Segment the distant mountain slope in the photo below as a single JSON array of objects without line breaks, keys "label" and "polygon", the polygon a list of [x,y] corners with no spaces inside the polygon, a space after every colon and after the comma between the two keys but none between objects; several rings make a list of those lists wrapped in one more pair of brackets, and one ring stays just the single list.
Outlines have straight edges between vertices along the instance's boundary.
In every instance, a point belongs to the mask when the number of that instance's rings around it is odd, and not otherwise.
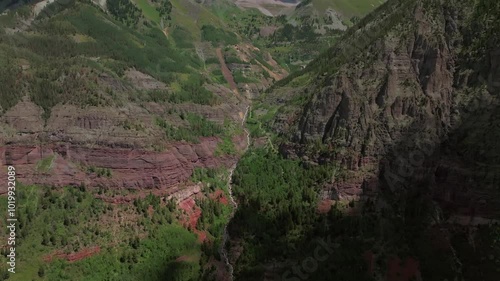
[{"label": "distant mountain slope", "polygon": [[267,16],[272,16],[287,15],[290,19],[299,20],[306,17],[312,22],[322,25],[332,25],[331,28],[344,29],[348,25],[352,25],[351,20],[356,21],[364,16],[384,2],[386,0],[356,0],[352,1],[340,0],[315,0],[293,1],[252,0],[232,0],[239,6],[243,8],[253,8],[257,9]]},{"label": "distant mountain slope", "polygon": [[357,21],[361,18],[366,15],[385,2],[385,0],[356,0],[352,1],[340,0],[306,0],[299,3],[294,12],[295,18],[307,14],[314,14],[321,22],[324,18],[328,21],[336,20],[336,18],[347,25],[351,25],[353,21]]},{"label": "distant mountain slope", "polygon": [[[256,1],[242,0],[234,1],[245,13],[231,10],[232,17],[239,19],[229,23],[236,25],[236,29],[250,38],[257,44],[266,47],[277,61],[291,72],[298,70],[329,47],[338,39],[340,33],[384,2],[367,0],[350,2],[342,1],[305,1],[301,2],[285,1],[266,1],[262,0]],[[230,10],[223,5],[224,1],[219,0],[211,4],[216,7],[217,14]],[[263,9],[267,11],[262,13]]]},{"label": "distant mountain slope", "polygon": [[[226,118],[237,119],[245,105],[239,104],[242,97],[234,94],[227,87],[216,52],[217,47],[227,46],[223,53],[229,58],[241,55],[235,46],[245,40],[229,29],[223,21],[208,8],[200,4],[184,1],[108,0],[106,10],[90,1],[79,1],[69,0],[50,4],[35,18],[32,12],[33,5],[26,5],[1,16],[1,77],[4,86],[1,91],[0,111],[2,116],[24,98],[42,108],[43,122],[53,123],[59,121],[52,117],[51,111],[65,105],[81,107],[110,107],[110,111],[123,106],[154,102],[162,108],[188,109],[220,123]],[[267,64],[266,70],[256,63],[254,68],[244,74],[234,71],[240,86],[258,82],[267,86],[272,80],[267,72],[281,73],[280,65],[268,65],[265,51],[249,48],[245,59],[237,59],[240,64],[252,65],[252,57],[266,57],[261,61]],[[176,117],[171,116],[174,123],[185,124]],[[222,109],[212,113],[208,112],[210,107]],[[160,110],[150,116],[155,116]]]},{"label": "distant mountain slope", "polygon": [[386,1],[380,0],[308,0],[301,2],[304,3],[310,2],[315,9],[320,11],[325,10],[329,8],[333,8],[340,13],[345,17],[349,17],[356,16],[360,17],[367,14],[377,7]]},{"label": "distant mountain slope", "polygon": [[9,8],[14,8],[21,5],[26,4],[32,3],[38,1],[36,0],[4,0],[0,1],[0,13]]}]

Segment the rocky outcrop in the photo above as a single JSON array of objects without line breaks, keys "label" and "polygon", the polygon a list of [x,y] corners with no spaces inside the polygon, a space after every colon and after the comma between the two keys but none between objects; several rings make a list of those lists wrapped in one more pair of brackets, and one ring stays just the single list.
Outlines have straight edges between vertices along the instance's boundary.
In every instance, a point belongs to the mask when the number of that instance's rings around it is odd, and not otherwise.
[{"label": "rocky outcrop", "polygon": [[[346,211],[341,220],[355,216],[353,226],[339,227],[336,220],[324,233],[314,233],[312,237],[355,237],[355,245],[342,243],[338,250],[345,248],[350,252],[329,263],[332,267],[316,267],[308,273],[322,272],[309,279],[326,280],[337,274],[348,279],[356,269],[350,267],[354,262],[343,268],[338,263],[351,255],[351,249],[365,243],[368,250],[368,279],[381,280],[474,280],[478,272],[498,280],[498,263],[479,268],[475,261],[485,262],[491,250],[490,261],[496,256],[495,241],[498,231],[497,226],[491,226],[500,215],[499,193],[500,179],[499,108],[498,69],[500,1],[416,0],[391,0],[347,32],[329,51],[309,65],[304,71],[291,75],[263,97],[268,112],[253,111],[254,116],[264,116],[274,109],[278,112],[273,121],[266,124],[278,132],[279,150],[285,157],[297,159],[306,167],[320,164],[341,164],[343,171],[336,170],[320,192],[319,212],[329,212],[332,201],[350,201],[346,209],[344,202],[336,202],[337,210]],[[276,266],[287,254],[278,253],[262,264]],[[290,268],[301,263],[299,250],[290,255]],[[481,236],[475,233],[478,224],[483,224]],[[487,251],[477,246],[481,243],[487,244]],[[262,276],[271,276],[268,270]]]},{"label": "rocky outcrop", "polygon": [[[344,48],[342,41],[327,54],[315,61],[305,73],[313,78],[302,88],[290,90],[295,95],[310,95],[310,99],[296,116],[290,116],[291,110],[282,110],[275,119],[273,127],[290,139],[281,145],[280,152],[289,157],[306,157],[316,162],[340,162],[351,176],[326,185],[325,195],[334,199],[347,199],[358,198],[366,189],[371,190],[380,184],[376,182],[384,166],[398,170],[397,158],[408,159],[410,153],[418,150],[418,144],[425,142],[434,144],[435,149],[425,156],[425,164],[413,167],[413,175],[404,179],[411,182],[413,178],[429,178],[432,184],[434,174],[445,166],[441,149],[441,143],[446,143],[449,136],[459,133],[461,124],[497,102],[499,74],[498,57],[499,50],[494,35],[484,39],[488,49],[474,52],[478,40],[467,18],[479,7],[454,1],[446,1],[439,6],[431,1],[389,1],[386,8],[377,10],[371,17],[372,21],[360,26],[358,30],[349,30]],[[489,102],[471,107],[470,101],[479,98]],[[275,97],[275,104],[283,98],[282,89],[277,89]],[[483,65],[471,64],[471,55],[477,61],[482,61]],[[373,37],[373,33],[379,35],[368,44],[366,37]],[[341,57],[350,53],[353,57]],[[331,64],[324,63],[329,59]]]},{"label": "rocky outcrop", "polygon": [[166,90],[167,88],[166,84],[157,80],[150,76],[134,69],[130,70],[126,70],[125,75],[130,82],[134,84],[136,88],[140,89],[149,90]]},{"label": "rocky outcrop", "polygon": [[390,33],[369,50],[371,58],[376,60],[370,65],[346,65],[333,75],[322,78],[320,87],[312,89],[315,93],[302,115],[297,125],[298,129],[292,138],[294,142],[304,144],[319,139],[325,144],[334,143],[336,147],[343,147],[355,153],[356,164],[365,156],[378,157],[387,153],[386,148],[399,141],[407,130],[415,130],[421,123],[428,122],[439,124],[435,134],[444,129],[441,124],[449,124],[453,78],[452,73],[453,57],[445,42],[432,43],[424,35],[422,30],[427,23],[422,23],[416,18],[416,32],[405,39]]},{"label": "rocky outcrop", "polygon": [[192,198],[201,192],[203,186],[201,183],[197,183],[199,184],[189,186],[176,190],[166,198],[169,200],[172,199],[176,199],[176,202],[181,202],[189,198]]},{"label": "rocky outcrop", "polygon": [[[213,168],[222,166],[231,167],[237,160],[237,156],[215,156],[214,154],[220,139],[212,137],[201,139],[200,144],[176,143],[170,144],[164,152],[158,152],[136,149],[111,148],[107,147],[91,148],[66,144],[51,144],[44,146],[6,146],[0,148],[0,160],[2,165],[14,165],[17,172],[17,179],[24,184],[34,184],[56,186],[78,185],[83,184],[90,187],[105,187],[115,189],[169,189],[187,181],[195,167]],[[187,196],[178,195],[183,198]]]},{"label": "rocky outcrop", "polygon": [[[84,108],[70,104],[58,104],[52,108],[49,118],[44,120],[43,109],[27,99],[20,102],[0,117],[0,164],[5,165],[15,165],[18,179],[21,183],[54,186],[78,185],[83,184],[90,187],[103,187],[115,189],[156,189],[164,191],[162,195],[168,195],[179,190],[175,189],[188,180],[194,167],[231,167],[237,160],[237,156],[215,156],[220,137],[201,137],[199,143],[176,142],[166,139],[164,129],[156,124],[156,118],[162,118],[178,127],[187,126],[187,122],[180,117],[180,112],[193,112],[221,125],[229,120],[239,125],[243,116],[247,102],[238,97],[222,86],[208,86],[209,90],[222,97],[230,95],[223,103],[211,106],[190,103],[176,104],[150,102],[142,104],[129,103],[119,107],[105,107],[89,106]],[[246,136],[234,136],[235,147],[241,150],[246,144]],[[153,83],[149,77],[130,71],[130,75],[134,74],[146,83]]]},{"label": "rocky outcrop", "polygon": [[[464,95],[469,89],[470,82],[463,81],[457,82],[465,70],[458,70],[461,66],[460,57],[464,55],[458,46],[463,46],[466,35],[460,32],[466,23],[463,12],[472,10],[470,6],[465,7],[443,5],[437,14],[431,14],[425,0],[406,8],[413,17],[390,24],[376,21],[369,26],[384,28],[382,35],[365,49],[359,50],[356,57],[338,60],[347,62],[339,66],[333,65],[333,72],[321,72],[313,82],[303,87],[300,94],[314,93],[301,113],[296,115],[290,126],[282,121],[291,119],[278,115],[274,127],[290,135],[291,142],[286,143],[282,152],[292,156],[311,156],[317,161],[326,160],[341,161],[348,170],[357,170],[377,162],[387,155],[394,146],[403,149],[413,147],[411,143],[422,139],[438,141],[451,132],[456,124],[459,109],[457,105],[464,102]],[[487,89],[480,91],[481,95],[491,96],[495,94],[493,87],[498,70],[496,49],[491,50],[485,78]],[[351,32],[361,38],[374,29],[367,26],[365,31]],[[328,64],[322,63],[320,58],[316,64],[325,64],[322,69],[328,69]],[[312,145],[319,142],[319,149],[311,149]],[[394,19],[385,14],[387,21]],[[418,139],[408,139],[409,135]],[[322,150],[330,153],[318,153]],[[398,13],[404,8],[399,7]]]}]

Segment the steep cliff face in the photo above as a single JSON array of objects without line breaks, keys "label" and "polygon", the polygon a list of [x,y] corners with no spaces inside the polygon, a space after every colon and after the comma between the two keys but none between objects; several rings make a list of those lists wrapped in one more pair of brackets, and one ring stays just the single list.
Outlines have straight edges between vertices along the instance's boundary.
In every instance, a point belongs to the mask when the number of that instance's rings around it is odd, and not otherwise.
[{"label": "steep cliff face", "polygon": [[[236,152],[230,155],[218,151],[222,139],[218,137],[200,137],[198,143],[182,142],[165,138],[165,130],[155,124],[155,113],[159,116],[168,109],[169,105],[150,103],[148,109],[131,104],[122,108],[109,108],[92,107],[84,109],[71,105],[59,105],[53,108],[51,116],[46,122],[42,117],[43,110],[29,101],[21,101],[0,118],[1,142],[0,165],[14,165],[18,171],[18,180],[25,184],[38,184],[52,186],[76,186],[82,184],[91,187],[105,187],[115,189],[157,189],[167,193],[175,191],[175,187],[189,179],[195,167],[215,168],[232,166],[238,159],[238,153],[246,144],[245,135],[233,136],[232,140]],[[239,122],[243,111],[239,111],[240,105],[226,103],[219,106],[219,110],[214,111],[212,107],[188,104],[169,107],[188,112],[199,112],[221,124],[230,117],[235,122]],[[181,126],[187,122],[174,115],[166,116]]]},{"label": "steep cliff face", "polygon": [[[268,100],[280,95],[291,85],[306,81],[299,89],[294,89],[291,96],[308,97],[302,110],[288,103],[283,106],[272,126],[288,139],[281,147],[284,154],[291,156],[306,156],[317,161],[341,161],[348,170],[355,171],[345,185],[352,189],[352,182],[361,191],[362,186],[367,185],[367,179],[378,176],[381,161],[395,158],[415,149],[419,143],[428,142],[438,145],[450,136],[462,131],[461,124],[467,120],[471,124],[477,113],[495,105],[499,90],[498,39],[498,20],[492,12],[498,10],[498,4],[490,1],[460,3],[456,1],[391,1],[371,15],[347,34],[343,39],[326,54],[315,61],[306,70],[290,80],[287,85],[268,94]],[[487,22],[482,26],[477,26],[479,22]]]},{"label": "steep cliff face", "polygon": [[[299,161],[304,168],[338,162],[343,168],[342,172],[334,171],[323,187],[319,211],[328,210],[313,237],[336,242],[326,264],[314,268],[304,265],[314,253],[306,251],[300,272],[300,249],[287,256],[280,253],[268,259],[264,277],[283,273],[281,281],[292,275],[313,280],[331,280],[333,276],[348,280],[498,280],[498,227],[491,224],[500,218],[499,200],[500,196],[499,143],[499,99],[500,90],[499,61],[500,2],[488,0],[470,1],[440,0],[396,0],[387,2],[351,29],[326,53],[314,61],[305,69],[277,83],[261,97],[263,101],[252,114],[262,127],[278,132],[274,139],[282,155]],[[328,220],[338,216],[342,219],[328,225]],[[332,201],[339,204],[329,210],[326,206]],[[355,257],[366,259],[367,268]],[[354,277],[356,273],[365,270],[369,273]],[[243,271],[247,265],[244,260],[240,267]],[[251,245],[258,249],[260,240]],[[343,211],[347,216],[338,215],[337,210]]]},{"label": "steep cliff face", "polygon": [[[199,167],[214,168],[222,166],[231,167],[237,160],[237,156],[215,156],[214,152],[220,140],[216,138],[205,138],[198,144],[177,143],[171,144],[165,152],[157,152],[138,149],[102,148],[89,148],[67,144],[54,144],[43,146],[8,146],[0,148],[0,159],[2,159],[2,165],[13,165],[19,170],[18,179],[25,184],[36,184],[56,186],[78,185],[83,184],[96,187],[101,186],[114,189],[168,189],[188,180],[194,168]],[[109,171],[109,174],[100,173]]]}]

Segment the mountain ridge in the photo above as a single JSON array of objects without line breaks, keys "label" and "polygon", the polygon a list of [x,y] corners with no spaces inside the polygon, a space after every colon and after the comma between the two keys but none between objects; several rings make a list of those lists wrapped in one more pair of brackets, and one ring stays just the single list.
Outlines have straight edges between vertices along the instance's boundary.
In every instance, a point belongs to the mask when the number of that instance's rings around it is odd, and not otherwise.
[{"label": "mountain ridge", "polygon": [[[304,250],[316,247],[306,239],[293,245],[299,249],[295,255],[274,255],[266,262],[253,261],[265,269],[261,276],[272,276],[276,279],[307,276],[318,281],[336,277],[351,280],[362,278],[369,280],[475,280],[478,271],[484,280],[495,280],[495,261],[479,267],[468,255],[481,260],[498,251],[494,239],[497,230],[492,223],[500,216],[497,166],[499,147],[493,143],[498,130],[493,129],[498,123],[499,66],[498,31],[498,17],[494,16],[500,7],[496,1],[399,1],[388,1],[351,28],[328,50],[303,69],[276,83],[254,103],[253,121],[269,132],[263,136],[273,140],[283,158],[298,162],[307,170],[338,163],[342,170],[335,173],[317,189],[321,210],[327,210],[330,219],[321,220],[313,231],[338,242],[336,252],[328,256],[331,266],[319,267],[301,276],[293,265],[301,261],[297,254],[305,252],[304,259],[313,254]],[[245,235],[244,250],[240,250],[240,278],[259,270],[247,262],[259,252],[261,241],[281,241],[289,236],[262,237],[252,231],[251,223],[235,221],[234,232]],[[392,265],[394,260],[418,264],[416,270],[403,274],[404,268]],[[269,217],[250,203],[239,207],[258,216]],[[365,269],[363,259],[370,256],[367,275],[353,273]],[[298,231],[316,224],[302,224],[293,217],[294,225],[302,226]],[[467,242],[463,240],[467,232],[478,233]],[[337,227],[348,222],[344,230],[350,238]],[[341,219],[336,218],[339,211],[347,215]],[[482,245],[471,254],[474,243]],[[295,273],[286,276],[288,267]],[[243,177],[242,188],[247,188]]]}]

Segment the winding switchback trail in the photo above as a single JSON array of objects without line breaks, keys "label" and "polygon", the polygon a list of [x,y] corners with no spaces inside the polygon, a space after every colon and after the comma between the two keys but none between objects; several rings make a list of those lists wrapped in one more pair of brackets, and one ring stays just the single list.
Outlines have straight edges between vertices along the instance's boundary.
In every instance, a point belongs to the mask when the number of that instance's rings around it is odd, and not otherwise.
[{"label": "winding switchback trail", "polygon": [[[232,186],[231,182],[233,173],[236,168],[238,163],[235,163],[230,169],[228,180],[228,191],[231,203],[233,207],[232,211],[227,223],[224,228],[223,239],[219,251],[222,259],[225,263],[228,269],[229,276],[229,280],[232,281],[233,279],[233,265],[229,262],[228,251],[225,246],[228,240],[229,240],[229,236],[227,227],[234,216],[238,206],[236,201],[234,198],[232,190]],[[244,130],[247,138],[247,142],[243,154],[249,148],[250,142],[250,135],[249,131],[245,128]],[[249,112],[250,106],[247,106],[246,111],[242,120],[242,126],[244,126]]]}]

